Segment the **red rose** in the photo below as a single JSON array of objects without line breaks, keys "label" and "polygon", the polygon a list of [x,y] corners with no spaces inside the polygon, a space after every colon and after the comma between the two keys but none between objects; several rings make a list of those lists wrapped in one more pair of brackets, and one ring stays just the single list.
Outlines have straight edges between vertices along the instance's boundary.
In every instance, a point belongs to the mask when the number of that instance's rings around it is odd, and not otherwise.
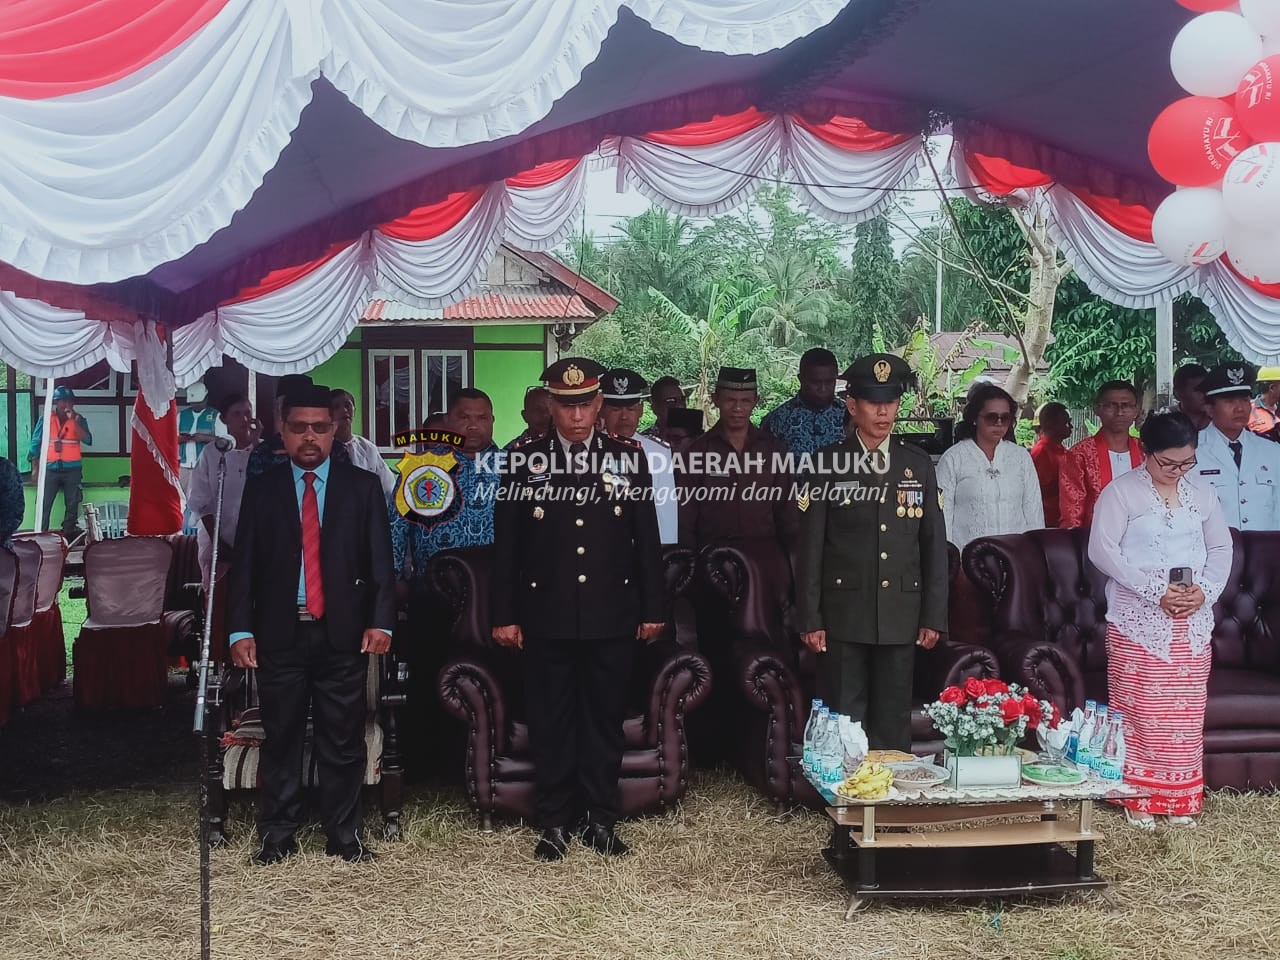
[{"label": "red rose", "polygon": [[975,699],[984,695],[986,691],[984,682],[978,678],[970,677],[964,681],[963,689],[968,698]]},{"label": "red rose", "polygon": [[1032,729],[1036,728],[1043,721],[1043,713],[1039,702],[1035,698],[1028,695],[1021,702],[1023,710],[1029,721],[1028,726]]},{"label": "red rose", "polygon": [[950,686],[942,691],[939,697],[939,702],[947,704],[953,704],[957,706],[962,706],[966,703],[967,699],[965,692],[959,686]]},{"label": "red rose", "polygon": [[1003,721],[1006,725],[1010,725],[1024,715],[1024,709],[1022,701],[1011,698],[1004,700],[1001,704],[1001,712]]},{"label": "red rose", "polygon": [[1006,694],[1010,692],[1007,684],[999,679],[987,679],[983,681],[984,690],[987,695],[1002,694]]}]

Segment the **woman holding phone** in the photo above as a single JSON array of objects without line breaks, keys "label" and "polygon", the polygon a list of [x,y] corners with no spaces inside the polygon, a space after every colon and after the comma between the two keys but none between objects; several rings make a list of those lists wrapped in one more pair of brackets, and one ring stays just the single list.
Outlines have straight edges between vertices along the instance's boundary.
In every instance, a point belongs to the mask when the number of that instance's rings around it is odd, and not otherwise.
[{"label": "woman holding phone", "polygon": [[1106,575],[1108,682],[1111,708],[1123,714],[1126,749],[1124,780],[1151,793],[1149,797],[1122,801],[1129,822],[1143,830],[1154,830],[1158,815],[1174,826],[1193,826],[1203,800],[1203,727],[1211,656],[1212,608],[1227,581],[1232,561],[1232,542],[1214,490],[1191,473],[1196,463],[1197,431],[1184,413],[1153,414],[1142,426],[1140,437],[1145,456],[1142,466],[1113,480],[1101,493],[1095,509],[1089,543],[1089,560]]}]

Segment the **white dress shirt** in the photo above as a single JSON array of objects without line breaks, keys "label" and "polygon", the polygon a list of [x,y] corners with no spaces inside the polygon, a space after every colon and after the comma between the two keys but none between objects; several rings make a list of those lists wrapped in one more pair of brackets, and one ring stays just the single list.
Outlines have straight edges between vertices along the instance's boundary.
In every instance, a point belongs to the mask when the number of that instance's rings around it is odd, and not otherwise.
[{"label": "white dress shirt", "polygon": [[1217,492],[1223,515],[1228,526],[1241,530],[1280,530],[1280,445],[1243,429],[1239,439],[1242,454],[1241,466],[1237,468],[1226,436],[1211,423],[1200,434],[1196,454],[1198,462],[1193,472],[1202,480],[1210,483]]},{"label": "white dress shirt", "polygon": [[[197,518],[198,556],[205,586],[209,587],[212,556],[212,539],[199,518],[216,514],[218,465],[221,453],[212,443],[205,446],[191,476],[188,497],[188,511]],[[246,480],[246,470],[251,449],[232,449],[225,452],[226,462],[222,506],[220,535],[224,544],[234,543],[240,506]],[[229,561],[231,557],[220,550],[220,560]]]},{"label": "white dress shirt", "polygon": [[1001,439],[990,462],[975,441],[968,439],[955,444],[942,455],[937,466],[937,482],[943,497],[943,512],[949,541],[960,549],[978,537],[1020,533],[1044,527],[1043,505],[1039,480],[1029,452],[1016,444]]}]

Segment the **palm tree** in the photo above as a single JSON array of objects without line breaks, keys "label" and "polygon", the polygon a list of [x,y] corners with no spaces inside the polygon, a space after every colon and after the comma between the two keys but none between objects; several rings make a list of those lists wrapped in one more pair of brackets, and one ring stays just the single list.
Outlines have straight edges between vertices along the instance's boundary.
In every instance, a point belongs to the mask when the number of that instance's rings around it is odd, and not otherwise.
[{"label": "palm tree", "polygon": [[742,283],[712,283],[709,292],[706,311],[702,316],[695,316],[685,311],[665,294],[651,286],[647,292],[663,315],[682,326],[698,346],[698,383],[695,389],[694,403],[706,414],[710,411],[711,380],[712,371],[718,369],[725,342],[735,336],[745,315],[749,315],[774,294],[772,286],[749,291],[744,289]]},{"label": "palm tree", "polygon": [[824,288],[817,266],[808,251],[794,249],[767,254],[754,270],[760,283],[774,290],[774,295],[755,309],[743,325],[743,334],[757,338],[765,348],[776,348],[792,352],[797,342],[810,337],[819,339],[826,326],[832,300],[830,292]]},{"label": "palm tree", "polygon": [[704,272],[700,252],[692,243],[694,229],[691,221],[678,214],[673,215],[660,208],[651,208],[644,213],[620,223],[623,235],[610,248],[611,270],[619,294],[645,295],[650,289],[660,290],[685,309],[693,309]]}]

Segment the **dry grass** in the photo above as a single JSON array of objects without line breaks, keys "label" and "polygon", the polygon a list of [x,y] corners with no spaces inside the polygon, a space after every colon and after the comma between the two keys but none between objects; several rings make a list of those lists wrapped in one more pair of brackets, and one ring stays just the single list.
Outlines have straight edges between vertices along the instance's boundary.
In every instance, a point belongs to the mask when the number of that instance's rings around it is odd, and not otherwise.
[{"label": "dry grass", "polygon": [[[843,888],[818,855],[827,833],[822,817],[803,813],[777,820],[751,791],[724,773],[702,776],[682,808],[672,815],[626,825],[624,835],[638,850],[626,861],[608,862],[578,848],[564,865],[539,865],[530,858],[533,833],[513,826],[482,836],[456,795],[417,795],[406,812],[406,842],[382,845],[379,863],[358,868],[323,857],[319,835],[304,837],[304,855],[276,868],[252,869],[246,807],[235,807],[236,843],[214,856],[214,956],[260,960],[395,958],[574,958],[985,958],[1087,960],[1212,957],[1260,959],[1280,955],[1280,882],[1274,870],[1280,796],[1213,796],[1201,831],[1144,836],[1126,829],[1113,814],[1102,814],[1098,866],[1115,884],[1106,894],[1060,901],[905,906],[875,905],[845,924]],[[189,795],[174,792],[117,792],[0,809],[0,959],[93,958],[97,960],[177,960],[197,956],[196,852]]]}]

